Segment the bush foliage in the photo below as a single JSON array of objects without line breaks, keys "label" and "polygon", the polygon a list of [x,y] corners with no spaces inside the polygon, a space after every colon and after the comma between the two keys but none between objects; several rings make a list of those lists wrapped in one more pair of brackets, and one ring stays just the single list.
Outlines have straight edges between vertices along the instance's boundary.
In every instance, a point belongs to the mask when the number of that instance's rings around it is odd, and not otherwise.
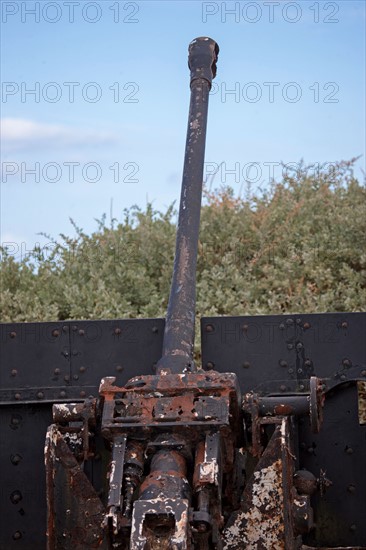
[{"label": "bush foliage", "polygon": [[[235,196],[230,188],[222,188],[213,192],[206,190],[202,212],[197,277],[197,318],[206,315],[244,315],[363,310],[366,302],[366,213],[365,188],[353,176],[353,161],[338,163],[336,167],[309,176],[309,167],[302,166],[298,171],[284,173],[283,179],[260,193],[252,194],[248,188],[244,198]],[[0,268],[2,281],[1,306],[1,322],[147,317],[164,316],[167,307],[174,254],[176,212],[172,206],[164,213],[156,211],[150,203],[145,210],[134,207],[125,211],[121,222],[113,221],[108,227],[104,219],[98,222],[98,229],[90,236],[75,226],[76,238],[61,235],[48,249],[37,250],[18,261],[3,249]]]}]

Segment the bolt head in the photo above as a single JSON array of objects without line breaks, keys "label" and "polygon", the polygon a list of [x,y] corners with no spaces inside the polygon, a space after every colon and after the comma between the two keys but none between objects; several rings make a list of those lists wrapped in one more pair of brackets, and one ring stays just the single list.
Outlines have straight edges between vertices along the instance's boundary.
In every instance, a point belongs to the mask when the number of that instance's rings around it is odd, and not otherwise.
[{"label": "bolt head", "polygon": [[207,324],[205,328],[205,331],[209,333],[214,332],[214,326],[211,324]]}]

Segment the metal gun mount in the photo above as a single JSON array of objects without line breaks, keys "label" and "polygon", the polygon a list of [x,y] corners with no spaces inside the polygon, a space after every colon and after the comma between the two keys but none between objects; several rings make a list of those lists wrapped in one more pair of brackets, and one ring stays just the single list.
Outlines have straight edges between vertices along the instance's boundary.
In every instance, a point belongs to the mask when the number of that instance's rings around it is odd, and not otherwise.
[{"label": "metal gun mount", "polygon": [[[198,38],[189,45],[189,57],[191,96],[173,276],[166,321],[156,319],[2,325],[2,425],[6,430],[1,456],[6,482],[3,491],[3,507],[9,520],[0,535],[0,548],[75,550],[94,548],[131,550],[254,549],[366,548],[365,401],[366,366],[364,336],[366,317],[363,313],[280,316],[207,318],[202,320],[202,369],[194,364],[195,278],[209,90],[215,74],[219,46],[210,38]],[[50,418],[45,448],[45,478],[43,482],[42,439]],[[26,358],[34,373],[24,367]]]}]

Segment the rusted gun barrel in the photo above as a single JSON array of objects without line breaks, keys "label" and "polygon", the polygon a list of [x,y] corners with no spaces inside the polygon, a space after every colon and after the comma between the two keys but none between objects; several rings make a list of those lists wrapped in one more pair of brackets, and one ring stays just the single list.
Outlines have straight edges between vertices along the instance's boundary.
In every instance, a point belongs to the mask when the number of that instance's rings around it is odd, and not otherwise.
[{"label": "rusted gun barrel", "polygon": [[200,37],[190,42],[188,63],[191,73],[190,83],[191,93],[182,184],[173,275],[166,319],[162,357],[158,363],[156,371],[160,374],[165,372],[178,373],[195,371],[193,355],[195,324],[196,288],[196,270],[204,162],[209,93],[212,84],[212,80],[216,74],[216,63],[219,51],[219,47],[215,41],[206,37]]}]

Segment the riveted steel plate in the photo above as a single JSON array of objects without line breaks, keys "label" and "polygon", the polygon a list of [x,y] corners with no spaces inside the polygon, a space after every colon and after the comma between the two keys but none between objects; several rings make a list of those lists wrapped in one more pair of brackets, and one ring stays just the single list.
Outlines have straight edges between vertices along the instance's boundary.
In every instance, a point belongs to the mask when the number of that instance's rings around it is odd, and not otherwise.
[{"label": "riveted steel plate", "polygon": [[296,392],[306,390],[310,376],[325,378],[329,388],[342,381],[354,379],[366,379],[366,313],[329,313],[323,314],[233,317],[217,317],[203,318],[201,322],[202,342],[202,364],[205,369],[213,368],[221,372],[233,372],[237,374],[242,392],[253,391],[260,394]]}]

